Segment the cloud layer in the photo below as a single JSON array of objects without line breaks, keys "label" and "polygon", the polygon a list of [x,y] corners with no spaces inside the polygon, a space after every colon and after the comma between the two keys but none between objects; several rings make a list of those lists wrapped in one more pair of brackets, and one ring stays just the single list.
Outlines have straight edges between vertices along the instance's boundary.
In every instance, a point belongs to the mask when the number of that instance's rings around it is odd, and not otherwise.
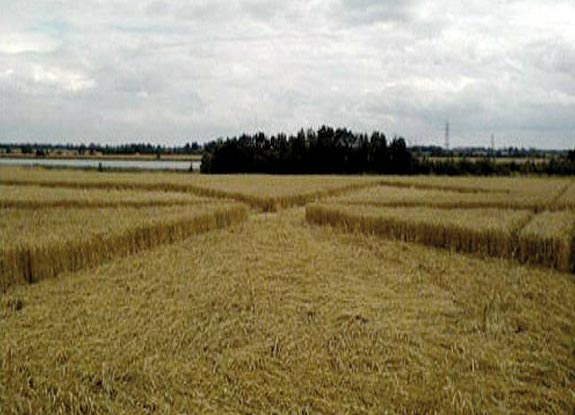
[{"label": "cloud layer", "polygon": [[304,1],[254,0],[140,1],[4,0],[0,17],[0,141],[118,142],[147,141],[174,144],[260,130],[293,132],[300,127],[315,127],[324,123],[364,131],[377,130],[405,136],[412,144],[442,144],[445,120],[450,119],[452,145],[489,145],[489,136],[494,133],[498,144],[558,148],[575,147],[575,7],[573,1],[511,0],[466,1],[312,0]]}]

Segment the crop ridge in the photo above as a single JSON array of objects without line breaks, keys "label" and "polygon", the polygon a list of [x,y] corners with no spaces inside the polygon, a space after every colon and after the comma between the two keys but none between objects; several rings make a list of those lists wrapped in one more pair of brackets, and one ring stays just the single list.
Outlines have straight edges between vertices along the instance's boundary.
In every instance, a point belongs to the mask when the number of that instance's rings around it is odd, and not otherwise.
[{"label": "crop ridge", "polygon": [[557,210],[568,209],[575,210],[575,203],[570,203],[569,201],[561,202],[561,200],[567,193],[573,189],[573,193],[575,193],[575,179],[566,184],[557,194],[552,200],[549,204],[549,210]]},{"label": "crop ridge", "polygon": [[326,197],[337,196],[351,192],[357,191],[368,188],[378,186],[379,182],[370,182],[366,183],[360,183],[345,185],[337,188],[321,190],[299,194],[283,196],[279,196],[275,198],[275,205],[273,206],[271,211],[279,211],[277,210],[293,207],[304,206],[309,203]]},{"label": "crop ridge", "polygon": [[116,189],[123,190],[128,189],[135,190],[187,192],[196,194],[200,196],[227,198],[236,194],[214,189],[197,186],[190,184],[168,183],[169,182],[157,183],[119,182],[110,181],[94,182],[90,182],[82,181],[74,182],[59,180],[53,180],[49,181],[37,180],[4,179],[0,178],[0,184],[9,185],[20,185],[31,186],[48,187],[52,188],[56,187],[71,188]]},{"label": "crop ridge", "polygon": [[184,215],[180,218],[153,224],[141,224],[117,234],[107,235],[103,233],[99,233],[88,239],[79,241],[63,241],[36,246],[23,244],[10,248],[3,248],[0,257],[0,292],[5,292],[12,285],[24,283],[34,283],[48,278],[52,278],[65,271],[75,271],[107,261],[114,258],[128,255],[163,244],[182,240],[191,235],[229,226],[241,222],[247,218],[247,210],[245,206],[238,204],[227,207],[217,207],[214,211],[193,216]]},{"label": "crop ridge", "polygon": [[[323,189],[310,192],[297,193],[280,196],[255,196],[240,192],[215,189],[208,186],[202,186],[191,184],[171,183],[167,182],[156,183],[119,182],[113,181],[91,182],[83,181],[73,182],[62,180],[54,180],[50,181],[23,179],[12,179],[0,178],[0,184],[18,186],[34,186],[56,188],[105,189],[155,191],[167,191],[189,193],[199,196],[222,199],[230,199],[245,203],[256,209],[266,212],[274,212],[286,208],[297,206],[303,206],[308,203],[323,197],[334,196],[379,185],[377,181],[362,183],[356,183],[339,186],[332,189]],[[19,207],[13,202],[9,207]]]},{"label": "crop ridge", "polygon": [[[456,201],[457,202],[429,201],[424,202],[416,201],[391,201],[387,202],[367,201],[337,201],[343,204],[357,206],[365,206],[382,207],[397,208],[406,207],[404,208],[417,207],[449,210],[462,209],[495,209],[518,210],[531,210],[536,213],[546,209],[545,207],[537,203],[528,203],[509,201],[510,202],[488,201],[464,202]],[[561,210],[558,206],[556,210]]]},{"label": "crop ridge", "polygon": [[553,268],[566,272],[575,272],[575,253],[574,249],[575,231],[575,214],[568,210],[554,211],[549,210],[535,215],[519,229],[516,235],[516,243],[519,262]]},{"label": "crop ridge", "polygon": [[158,207],[181,206],[190,206],[210,203],[205,201],[166,200],[166,201],[157,200],[143,201],[131,201],[89,200],[54,200],[50,201],[30,200],[29,201],[8,199],[0,199],[0,209],[30,209],[34,210],[39,209],[62,208],[83,208],[87,209],[110,208],[137,208]]},{"label": "crop ridge", "polygon": [[337,207],[326,206],[318,204],[308,206],[306,210],[306,220],[311,223],[338,226],[348,230],[377,235],[406,242],[414,242],[433,246],[446,248],[461,252],[475,253],[485,256],[512,257],[513,249],[510,243],[510,239],[506,232],[501,232],[485,229],[470,229],[454,224],[447,225],[435,223],[413,222],[406,220],[388,217],[373,217],[357,214],[351,214]]},{"label": "crop ridge", "polygon": [[473,229],[453,223],[445,224],[381,216],[368,216],[357,213],[351,213],[340,206],[330,206],[319,204],[313,204],[306,207],[306,221],[313,224],[328,225],[351,231],[381,236],[381,237],[449,249],[459,252],[470,253],[484,257],[493,257],[506,258],[528,264],[554,268],[564,272],[573,271],[574,258],[572,241],[575,234],[575,223],[567,230],[569,237],[536,235],[529,238],[523,232],[538,215],[531,211],[527,211],[512,223],[509,229]]},{"label": "crop ridge", "polygon": [[402,188],[411,188],[421,190],[440,190],[457,192],[462,193],[510,193],[509,189],[486,189],[457,185],[441,185],[429,183],[422,183],[406,181],[398,181],[383,179],[378,182],[379,185]]}]

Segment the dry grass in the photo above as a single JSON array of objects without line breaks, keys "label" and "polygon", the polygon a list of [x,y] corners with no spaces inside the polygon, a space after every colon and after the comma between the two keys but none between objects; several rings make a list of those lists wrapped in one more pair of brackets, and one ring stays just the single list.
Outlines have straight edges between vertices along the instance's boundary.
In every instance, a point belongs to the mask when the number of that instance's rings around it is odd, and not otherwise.
[{"label": "dry grass", "polygon": [[555,209],[568,209],[575,210],[575,180],[559,195],[555,201],[554,205]]},{"label": "dry grass", "polygon": [[240,226],[199,235],[181,243],[103,265],[99,268],[26,287],[16,287],[0,299],[0,407],[5,414],[131,414],[135,413],[368,414],[510,414],[571,413],[575,405],[573,386],[575,379],[575,285],[572,276],[519,266],[503,261],[485,261],[440,250],[337,231],[330,227],[307,227],[301,210],[254,217]]},{"label": "dry grass", "polygon": [[534,193],[557,194],[567,185],[572,181],[568,178],[528,177],[489,177],[467,176],[450,177],[440,176],[429,176],[396,176],[386,177],[381,180],[381,184],[392,186],[400,186],[414,188],[424,190],[441,190],[454,191],[468,193]]},{"label": "dry grass", "polygon": [[375,185],[379,179],[377,177],[307,176],[236,175],[206,175],[152,172],[148,173],[133,173],[57,170],[13,168],[0,168],[0,184],[23,185],[33,185],[51,187],[91,188],[108,189],[112,188],[188,192],[202,196],[234,199],[249,204],[253,207],[266,211],[275,211],[279,209],[294,206],[299,206],[322,197]]},{"label": "dry grass", "polygon": [[0,184],[23,184],[56,187],[89,188],[108,189],[112,188],[188,192],[203,196],[225,198],[232,198],[264,211],[276,211],[280,209],[295,206],[302,206],[323,197],[338,195],[352,191],[369,188],[377,184],[400,189],[445,190],[460,193],[459,197],[471,205],[475,204],[479,205],[481,194],[488,194],[495,206],[521,208],[525,207],[537,209],[565,189],[570,182],[566,179],[532,178],[487,178],[415,176],[413,177],[391,176],[382,177],[374,176],[352,177],[348,176],[308,176],[234,175],[206,175],[156,172],[142,173],[79,171],[27,168],[0,168]]},{"label": "dry grass", "polygon": [[486,256],[513,258],[516,253],[516,238],[519,231],[532,215],[530,211],[507,211],[495,209],[478,209],[448,210],[425,208],[383,208],[368,206],[317,204],[306,207],[306,218],[309,223],[335,226],[408,242],[413,242]]},{"label": "dry grass", "polygon": [[519,238],[519,244],[520,259],[524,262],[552,267],[567,272],[575,269],[575,213],[570,211],[564,211],[560,212],[544,212],[534,217],[530,222],[522,231]]},{"label": "dry grass", "polygon": [[73,271],[121,256],[129,254],[164,243],[180,240],[194,233],[201,232],[235,223],[244,219],[247,213],[246,209],[238,204],[200,205],[191,207],[155,208],[96,209],[92,210],[63,208],[39,210],[2,209],[0,219],[0,293],[13,284],[30,283],[53,277],[64,271]]},{"label": "dry grass", "polygon": [[554,183],[550,183],[547,187],[545,181],[538,186],[531,187],[525,186],[506,192],[477,193],[437,190],[425,190],[417,188],[386,186],[375,186],[359,191],[329,199],[326,203],[396,207],[412,207],[417,206],[450,209],[498,208],[503,209],[526,209],[540,211],[552,205],[558,190]]},{"label": "dry grass", "polygon": [[92,189],[78,188],[80,189],[34,186],[12,185],[0,185],[0,208],[38,209],[60,207],[76,208],[129,207],[141,207],[187,205],[213,203],[213,199],[180,192],[169,192],[153,191],[147,192],[112,189]]}]

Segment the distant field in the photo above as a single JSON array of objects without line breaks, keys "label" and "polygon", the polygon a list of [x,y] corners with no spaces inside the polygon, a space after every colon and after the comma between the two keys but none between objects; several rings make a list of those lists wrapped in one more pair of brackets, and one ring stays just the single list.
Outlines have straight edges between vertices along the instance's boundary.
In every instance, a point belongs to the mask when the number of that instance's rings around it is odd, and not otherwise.
[{"label": "distant field", "polygon": [[[550,157],[545,158],[543,157],[493,157],[487,159],[493,161],[496,163],[515,163],[520,164],[530,162],[537,163],[535,164],[547,162],[552,158]],[[479,157],[426,157],[427,160],[432,161],[447,161],[449,160],[456,161],[466,160],[472,162],[480,161],[486,159]]]},{"label": "distant field", "polygon": [[461,176],[454,177],[438,176],[392,176],[391,178],[383,177],[382,184],[391,184],[393,185],[402,184],[406,187],[412,187],[420,189],[429,189],[458,191],[470,193],[532,193],[541,193],[545,194],[562,190],[574,182],[569,178],[523,177],[495,177]]},{"label": "distant field", "polygon": [[336,194],[351,189],[361,188],[376,184],[379,178],[367,176],[363,177],[319,176],[280,176],[258,175],[196,175],[177,173],[143,173],[137,174],[123,173],[80,171],[69,172],[62,170],[28,169],[15,168],[0,168],[0,184],[22,184],[53,187],[149,190],[155,190],[187,192],[203,196],[232,198],[264,210],[272,211],[285,207],[304,204],[321,196]]},{"label": "distant field", "polygon": [[124,190],[113,188],[108,189],[102,188],[93,189],[89,188],[54,187],[48,188],[40,186],[14,185],[0,185],[0,207],[38,209],[56,207],[138,207],[183,205],[213,202],[213,199],[182,192],[154,191],[144,192],[132,190]]},{"label": "distant field", "polygon": [[490,192],[464,192],[453,190],[428,189],[415,187],[375,186],[352,193],[334,197],[327,202],[330,203],[354,205],[367,205],[385,207],[432,207],[449,209],[468,208],[491,208],[539,210],[575,207],[575,203],[566,197],[558,201],[559,196],[566,186],[570,186],[570,182],[562,180],[521,179],[526,182],[514,186],[499,182],[494,182]]},{"label": "distant field", "polygon": [[211,176],[169,173],[125,173],[0,167],[0,414],[230,413],[276,414],[492,414],[572,413],[575,402],[575,180],[542,178],[470,178],[371,176],[277,176],[257,175]]}]

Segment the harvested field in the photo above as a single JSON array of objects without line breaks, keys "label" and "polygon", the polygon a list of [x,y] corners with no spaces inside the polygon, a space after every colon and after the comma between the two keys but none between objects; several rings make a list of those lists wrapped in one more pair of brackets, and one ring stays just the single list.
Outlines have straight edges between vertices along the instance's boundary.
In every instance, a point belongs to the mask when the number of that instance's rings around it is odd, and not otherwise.
[{"label": "harvested field", "polygon": [[195,236],[187,241],[109,263],[94,269],[25,287],[16,287],[0,299],[0,371],[0,402],[6,414],[67,413],[319,413],[462,414],[495,413],[523,414],[571,412],[575,404],[573,392],[575,315],[575,284],[569,275],[514,265],[506,261],[482,260],[435,249],[305,224],[302,209],[254,216],[240,226]]},{"label": "harvested field", "polygon": [[63,208],[44,210],[3,209],[0,218],[0,292],[6,290],[10,285],[22,283],[31,283],[55,276],[64,271],[73,271],[121,256],[126,255],[164,243],[180,240],[194,233],[201,232],[235,223],[244,219],[246,215],[246,208],[237,204],[214,204],[189,207],[126,209],[95,209],[91,210]]},{"label": "harvested field", "polygon": [[15,185],[0,185],[0,208],[37,209],[59,207],[79,208],[122,207],[141,207],[187,205],[213,203],[213,199],[180,192],[171,192],[153,191],[147,192],[112,189],[61,188],[55,187]]}]

